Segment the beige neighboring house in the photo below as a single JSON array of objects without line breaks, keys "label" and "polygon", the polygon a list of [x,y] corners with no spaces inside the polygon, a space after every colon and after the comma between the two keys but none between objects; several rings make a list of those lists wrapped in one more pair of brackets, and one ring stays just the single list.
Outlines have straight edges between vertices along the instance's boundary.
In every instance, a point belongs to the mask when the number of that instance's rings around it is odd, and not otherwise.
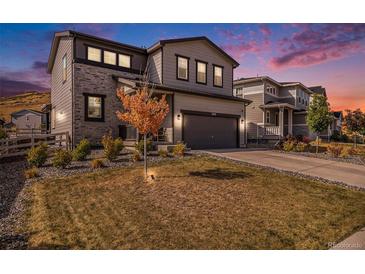
[{"label": "beige neighboring house", "polygon": [[69,131],[73,145],[77,145],[82,138],[87,138],[94,144],[99,144],[103,135],[110,131],[114,137],[121,137],[126,143],[138,141],[139,136],[135,129],[129,125],[118,120],[115,114],[122,106],[116,95],[117,89],[123,87],[127,93],[133,93],[141,85],[142,75],[146,73],[156,96],[166,95],[170,110],[157,136],[153,141],[158,145],[166,145],[184,142],[192,149],[233,148],[247,146],[245,110],[250,100],[233,96],[233,70],[240,64],[206,37],[193,37],[178,39],[161,40],[146,49],[73,31],[55,32],[48,62],[48,71],[51,75],[51,133]]},{"label": "beige neighboring house", "polygon": [[234,81],[234,95],[240,98],[253,101],[246,109],[247,125],[247,138],[249,143],[265,143],[274,142],[288,135],[297,136],[299,135],[313,137],[306,124],[306,116],[311,96],[314,91],[299,82],[279,82],[267,76],[260,77],[242,78]]},{"label": "beige neighboring house", "polygon": [[35,110],[25,109],[24,109],[19,111],[11,113],[11,121],[13,125],[15,125],[16,129],[41,129],[45,127],[46,123],[46,115],[43,113]]}]

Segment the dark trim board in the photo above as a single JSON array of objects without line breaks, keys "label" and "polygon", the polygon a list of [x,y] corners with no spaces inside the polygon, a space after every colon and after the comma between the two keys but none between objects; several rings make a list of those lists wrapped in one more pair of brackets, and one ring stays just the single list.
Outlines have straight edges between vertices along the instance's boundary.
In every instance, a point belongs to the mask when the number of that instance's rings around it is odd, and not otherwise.
[{"label": "dark trim board", "polygon": [[181,112],[183,114],[187,114],[205,116],[217,117],[232,118],[238,118],[242,117],[240,115],[228,114],[222,113],[206,112],[198,111],[186,110],[182,109]]},{"label": "dark trim board", "polygon": [[[189,81],[190,68],[189,69],[190,63],[190,58],[188,57],[177,54],[175,54],[176,58],[176,79],[178,80],[185,81]],[[178,77],[178,58],[182,58],[187,60],[187,79],[181,78]]]},{"label": "dark trim board", "polygon": [[[136,69],[130,69],[119,66],[116,66],[107,64],[100,62],[96,62],[85,59],[79,58],[75,58],[75,63],[77,63],[89,65],[99,67],[106,68],[118,71],[128,72],[133,74],[137,74],[140,75],[141,73],[142,72]],[[132,63],[132,58],[131,61]]]},{"label": "dark trim board", "polygon": [[[100,94],[83,93],[84,99],[84,119],[85,121],[98,122],[105,122],[105,101],[106,95]],[[88,115],[88,99],[89,95],[91,97],[97,97],[101,98],[101,106],[102,110],[101,111],[102,113],[101,118],[89,118]]]}]

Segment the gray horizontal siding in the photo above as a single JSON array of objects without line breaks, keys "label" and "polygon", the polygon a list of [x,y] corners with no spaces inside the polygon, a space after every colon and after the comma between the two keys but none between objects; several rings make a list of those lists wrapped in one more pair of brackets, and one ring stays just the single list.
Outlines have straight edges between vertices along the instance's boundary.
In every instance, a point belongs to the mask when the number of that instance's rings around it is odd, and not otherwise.
[{"label": "gray horizontal siding", "polygon": [[[163,49],[163,84],[175,87],[201,91],[232,96],[233,89],[232,88],[233,67],[226,57],[225,57],[205,41],[192,41],[188,42],[166,44]],[[189,63],[189,81],[177,80],[176,77],[176,54],[186,56],[190,58]],[[207,69],[207,85],[200,84],[196,83],[196,59],[208,62]],[[213,64],[223,66],[223,88],[215,87],[213,85]]]},{"label": "gray horizontal siding", "polygon": [[247,133],[248,139],[256,139],[257,133],[257,124],[263,122],[263,111],[259,106],[263,104],[263,94],[261,93],[262,94],[257,94],[245,95],[245,99],[252,100],[251,104],[247,106],[246,110],[247,128]]},{"label": "gray horizontal siding", "polygon": [[[55,59],[54,65],[51,74],[51,101],[52,107],[55,111],[56,117],[56,121],[55,128],[51,128],[51,133],[68,132],[72,137],[72,75],[73,45],[73,38],[65,37],[61,38],[57,53]],[[62,63],[62,59],[66,53],[67,57],[67,78],[66,82],[63,82]]]},{"label": "gray horizontal siding", "polygon": [[160,49],[152,53],[148,58],[148,68],[147,68],[150,81],[160,84],[162,83],[162,50]]}]

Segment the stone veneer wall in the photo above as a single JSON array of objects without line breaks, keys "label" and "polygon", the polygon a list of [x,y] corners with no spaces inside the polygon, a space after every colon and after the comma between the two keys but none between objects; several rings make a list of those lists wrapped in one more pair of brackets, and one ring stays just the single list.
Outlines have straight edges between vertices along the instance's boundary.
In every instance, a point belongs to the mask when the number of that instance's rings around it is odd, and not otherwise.
[{"label": "stone veneer wall", "polygon": [[[118,125],[124,124],[117,118],[115,112],[121,109],[122,105],[116,95],[117,83],[112,77],[114,75],[119,75],[121,76],[132,75],[127,73],[99,67],[84,64],[74,63],[74,137],[73,144],[77,145],[82,138],[86,138],[94,145],[100,144],[102,136],[111,131],[114,137],[118,137],[119,133]],[[83,93],[98,94],[105,95],[105,121],[103,122],[85,121],[85,99]]]}]

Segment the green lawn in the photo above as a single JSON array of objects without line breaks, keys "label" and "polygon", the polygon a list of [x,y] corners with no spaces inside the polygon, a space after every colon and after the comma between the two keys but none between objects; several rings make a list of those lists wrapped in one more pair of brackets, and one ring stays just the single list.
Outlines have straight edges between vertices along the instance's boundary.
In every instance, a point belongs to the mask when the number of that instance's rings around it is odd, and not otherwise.
[{"label": "green lawn", "polygon": [[30,235],[28,240],[29,248],[106,249],[327,249],[327,242],[336,242],[365,226],[365,192],[347,190],[338,186],[324,184],[248,167],[225,161],[196,156],[152,166],[151,171],[156,175],[156,181],[144,183],[141,176],[142,172],[141,167],[123,168],[116,170],[104,170],[97,173],[80,176],[42,181],[33,184],[29,190],[32,198],[25,216],[26,225],[18,229],[20,233]]}]

